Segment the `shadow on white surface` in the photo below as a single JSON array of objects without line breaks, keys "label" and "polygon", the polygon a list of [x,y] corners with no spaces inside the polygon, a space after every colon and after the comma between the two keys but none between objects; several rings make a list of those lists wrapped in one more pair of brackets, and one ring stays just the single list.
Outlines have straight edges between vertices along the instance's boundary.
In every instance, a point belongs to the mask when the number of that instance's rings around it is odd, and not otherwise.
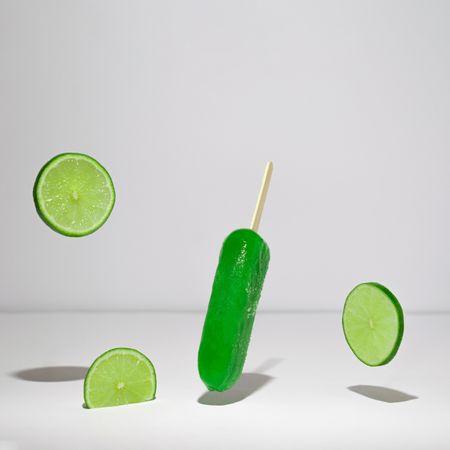
[{"label": "shadow on white surface", "polygon": [[199,397],[198,403],[206,405],[217,406],[223,406],[239,402],[253,394],[275,379],[275,378],[264,373],[268,371],[280,363],[283,359],[279,358],[269,358],[256,368],[254,372],[242,374],[237,383],[230,389],[224,392],[208,391]]},{"label": "shadow on white surface", "polygon": [[43,367],[26,369],[14,372],[11,376],[25,381],[40,382],[63,382],[84,379],[89,367],[75,366],[49,366],[47,367]]},{"label": "shadow on white surface", "polygon": [[198,399],[198,403],[206,405],[223,406],[235,403],[243,400],[262,388],[275,378],[265,374],[257,373],[244,373],[236,384],[229,390],[222,392],[210,391],[206,392]]},{"label": "shadow on white surface", "polygon": [[393,389],[385,387],[380,386],[368,385],[356,385],[354,386],[349,386],[347,389],[360,395],[376,400],[388,403],[395,403],[408,401],[413,400],[419,397],[412,395]]},{"label": "shadow on white surface", "polygon": [[268,371],[279,364],[284,359],[280,358],[278,358],[272,357],[274,358],[269,358],[261,364],[256,368],[255,368],[253,372],[256,373],[264,373]]}]

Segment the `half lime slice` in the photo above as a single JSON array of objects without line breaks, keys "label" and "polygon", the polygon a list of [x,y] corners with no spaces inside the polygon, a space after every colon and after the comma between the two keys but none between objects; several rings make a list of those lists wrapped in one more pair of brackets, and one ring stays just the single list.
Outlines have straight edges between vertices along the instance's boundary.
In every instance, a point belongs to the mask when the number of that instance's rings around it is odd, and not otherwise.
[{"label": "half lime slice", "polygon": [[137,350],[129,348],[114,348],[104,353],[95,360],[87,372],[84,383],[84,400],[87,408],[95,408],[121,405],[147,401],[155,399],[156,385],[156,376],[154,366],[146,356]]},{"label": "half lime slice", "polygon": [[103,225],[109,216],[113,208],[115,200],[115,190],[110,176],[104,167],[93,158],[85,154],[73,153],[63,153],[49,160],[40,171],[34,184],[33,195],[37,212],[44,222],[54,230],[66,236],[78,237],[87,235],[94,232]]},{"label": "half lime slice", "polygon": [[386,364],[392,360],[397,352],[402,339],[404,328],[404,318],[401,306],[395,296],[385,287],[377,283],[371,282],[358,285],[351,291],[346,300],[344,307],[342,319],[343,328],[346,340],[356,357],[368,366],[378,366]]}]

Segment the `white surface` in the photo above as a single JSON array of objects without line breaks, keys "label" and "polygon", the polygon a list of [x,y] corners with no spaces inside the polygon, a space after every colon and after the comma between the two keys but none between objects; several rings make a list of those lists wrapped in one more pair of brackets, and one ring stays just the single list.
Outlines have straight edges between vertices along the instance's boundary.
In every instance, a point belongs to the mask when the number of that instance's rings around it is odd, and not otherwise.
[{"label": "white surface", "polygon": [[[261,309],[339,309],[347,293],[358,282],[374,280],[387,284],[410,310],[449,310],[450,286],[449,196],[450,188],[450,89],[450,1],[314,1],[72,0],[0,0],[0,190],[5,194],[0,229],[0,306],[1,310],[58,309],[157,309],[172,310],[205,308],[220,247],[225,236],[235,228],[249,226],[263,168],[269,158],[275,162],[274,174],[260,230],[272,249],[272,262]],[[32,183],[41,165],[56,153],[72,150],[86,152],[98,158],[110,171],[117,188],[117,204],[107,224],[93,236],[78,240],[62,238],[45,227],[36,214],[31,200]]]},{"label": "white surface", "polygon": [[[405,339],[396,358],[388,366],[377,368],[366,367],[355,358],[345,344],[338,314],[263,314],[257,316],[245,372],[258,372],[274,378],[263,387],[239,402],[221,406],[199,404],[198,399],[206,392],[196,371],[196,355],[203,319],[202,314],[4,314],[0,316],[0,339],[3,344],[0,381],[0,438],[21,450],[102,449],[251,449],[334,449],[357,450],[446,449],[450,448],[449,409],[450,389],[447,351],[450,334],[450,315],[410,315],[406,317]],[[82,381],[48,382],[26,381],[13,374],[30,368],[68,366],[88,366],[97,355],[113,346],[133,346],[145,352],[155,364],[158,378],[157,400],[143,404],[95,410],[82,409]],[[397,403],[389,403],[364,397],[346,388],[355,385],[371,385],[398,390],[419,398]],[[244,392],[238,389],[224,397],[238,399]]]}]

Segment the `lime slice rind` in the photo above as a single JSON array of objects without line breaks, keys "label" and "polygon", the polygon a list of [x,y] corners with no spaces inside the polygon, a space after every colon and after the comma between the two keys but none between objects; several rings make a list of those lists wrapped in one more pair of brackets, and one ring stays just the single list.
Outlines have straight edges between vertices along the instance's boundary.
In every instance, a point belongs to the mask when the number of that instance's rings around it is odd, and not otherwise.
[{"label": "lime slice rind", "polygon": [[[110,349],[94,360],[87,373],[84,382],[84,399],[86,408],[95,408],[115,406],[150,401],[155,398],[157,384],[154,366],[146,356],[137,350],[125,347]],[[141,369],[139,373],[132,370],[137,368]]]},{"label": "lime slice rind", "polygon": [[[33,197],[36,209],[38,214],[44,222],[53,230],[65,236],[74,237],[80,237],[88,235],[99,229],[107,220],[111,213],[115,203],[116,194],[112,180],[107,170],[96,160],[88,155],[80,153],[62,153],[52,158],[40,169],[33,188]],[[84,201],[87,202],[91,216],[97,217],[93,223],[83,228],[82,226],[74,227],[66,225],[62,226],[60,222],[53,212],[50,211],[46,205],[48,201],[43,194],[43,189],[48,183],[49,174],[60,164],[68,161],[71,160],[87,163],[90,170],[98,172],[98,184],[103,184],[103,196],[108,197],[108,201],[99,203],[98,198],[102,193],[88,190],[84,193]],[[83,173],[79,170],[79,187],[83,188],[87,187],[85,182],[83,186]],[[61,185],[71,180],[60,179],[56,180]],[[64,211],[67,217],[71,212],[70,208]],[[81,219],[87,219],[82,216]]]},{"label": "lime slice rind", "polygon": [[400,346],[404,331],[404,318],[402,308],[394,294],[384,286],[375,282],[361,283],[353,289],[347,297],[344,307],[342,318],[342,324],[345,338],[351,350],[360,361],[369,366],[381,366],[389,363],[395,356]]}]

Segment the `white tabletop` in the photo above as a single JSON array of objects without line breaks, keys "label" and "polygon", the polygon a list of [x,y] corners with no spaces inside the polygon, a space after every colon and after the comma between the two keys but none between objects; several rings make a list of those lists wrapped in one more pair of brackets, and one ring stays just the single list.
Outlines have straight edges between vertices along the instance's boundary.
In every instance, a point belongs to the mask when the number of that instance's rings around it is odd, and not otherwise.
[{"label": "white tabletop", "polygon": [[[197,373],[196,357],[203,319],[200,313],[76,313],[0,314],[2,352],[0,378],[0,450],[125,449],[301,449],[450,449],[450,394],[448,346],[450,342],[450,315],[406,315],[405,338],[397,356],[388,366],[376,368],[366,367],[356,359],[346,345],[341,329],[340,314],[258,313],[243,377],[233,389],[223,394],[207,393]],[[140,404],[93,410],[83,409],[82,380],[89,364],[103,351],[116,346],[131,346],[143,351],[155,364],[158,380],[157,400]]]}]

